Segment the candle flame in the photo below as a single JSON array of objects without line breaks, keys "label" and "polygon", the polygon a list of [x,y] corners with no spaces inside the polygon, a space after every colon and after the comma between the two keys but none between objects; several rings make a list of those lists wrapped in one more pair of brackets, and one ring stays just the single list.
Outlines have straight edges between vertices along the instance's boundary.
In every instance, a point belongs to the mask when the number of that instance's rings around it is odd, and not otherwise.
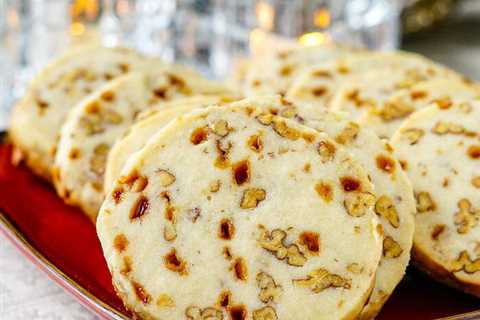
[{"label": "candle flame", "polygon": [[313,46],[325,44],[330,42],[330,38],[328,34],[320,32],[310,32],[312,33],[307,33],[300,36],[298,40],[299,43],[304,46]]},{"label": "candle flame", "polygon": [[331,22],[331,17],[330,13],[328,9],[323,8],[316,11],[315,10],[314,17],[314,24],[316,27],[324,29],[329,27]]},{"label": "candle flame", "polygon": [[86,28],[85,28],[84,24],[83,24],[79,22],[73,22],[70,26],[70,34],[73,36],[78,36],[82,35],[85,31]]},{"label": "candle flame", "polygon": [[98,0],[76,0],[72,2],[70,12],[73,21],[78,21],[82,16],[91,21],[95,20],[98,16],[99,12],[99,5]]},{"label": "candle flame", "polygon": [[256,13],[257,21],[258,21],[259,27],[265,30],[272,30],[274,26],[274,22],[275,12],[274,8],[269,4],[263,1],[259,2],[258,2],[255,9]]}]

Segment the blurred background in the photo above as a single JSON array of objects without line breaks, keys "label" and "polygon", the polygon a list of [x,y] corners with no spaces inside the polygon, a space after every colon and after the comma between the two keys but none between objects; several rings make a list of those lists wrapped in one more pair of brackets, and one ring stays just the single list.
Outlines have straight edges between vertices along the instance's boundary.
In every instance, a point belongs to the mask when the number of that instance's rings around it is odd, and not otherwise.
[{"label": "blurred background", "polygon": [[[275,48],[303,45],[307,46],[336,42],[379,50],[391,50],[399,48],[422,53],[437,61],[448,65],[474,79],[480,79],[480,22],[480,0],[475,0],[0,0],[0,113],[0,119],[6,119],[5,115],[16,99],[21,96],[26,84],[37,71],[56,55],[74,46],[92,44],[102,44],[107,46],[126,45],[145,53],[161,57],[167,61],[192,65],[211,78],[224,78],[242,58],[251,55],[260,55]],[[5,123],[0,123],[0,127],[4,129]]]}]

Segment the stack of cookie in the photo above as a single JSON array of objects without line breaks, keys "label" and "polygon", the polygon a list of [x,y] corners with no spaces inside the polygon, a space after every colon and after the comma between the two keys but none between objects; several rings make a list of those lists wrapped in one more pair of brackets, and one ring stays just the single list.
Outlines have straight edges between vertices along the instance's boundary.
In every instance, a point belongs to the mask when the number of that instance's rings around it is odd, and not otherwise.
[{"label": "stack of cookie", "polygon": [[374,319],[405,274],[412,247],[416,264],[434,277],[479,296],[480,266],[480,238],[474,236],[480,214],[480,111],[480,87],[447,68],[412,53],[380,53],[330,46],[286,50],[244,63],[234,89],[205,79],[188,68],[167,64],[125,49],[88,48],[65,55],[45,69],[32,83],[24,99],[14,108],[10,135],[17,151],[15,161],[23,159],[34,171],[53,182],[59,195],[68,203],[80,207],[95,222],[115,288],[129,310],[142,319]]}]

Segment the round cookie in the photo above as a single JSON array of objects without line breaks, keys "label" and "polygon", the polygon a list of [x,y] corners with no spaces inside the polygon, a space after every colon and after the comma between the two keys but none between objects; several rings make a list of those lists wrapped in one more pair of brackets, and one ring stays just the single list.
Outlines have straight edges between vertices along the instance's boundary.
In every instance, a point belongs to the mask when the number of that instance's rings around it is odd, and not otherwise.
[{"label": "round cookie", "polygon": [[[13,109],[10,124],[9,134],[15,146],[23,155],[28,166],[41,176],[50,179],[50,172],[55,152],[58,132],[70,109],[83,98],[109,81],[123,74],[144,68],[145,58],[133,51],[123,48],[84,47],[67,53],[51,63],[36,76],[30,84],[25,95]],[[152,63],[162,65],[159,61],[151,62]]]},{"label": "round cookie", "polygon": [[232,101],[233,98],[225,96],[200,96],[190,98],[178,99],[168,102],[162,103],[139,114],[135,124],[130,127],[124,137],[116,142],[110,151],[108,155],[105,173],[105,185],[104,190],[108,191],[119,176],[122,169],[129,157],[144,146],[150,137],[176,117],[197,108],[201,108],[210,105]]},{"label": "round cookie", "polygon": [[377,103],[375,107],[371,108],[358,119],[359,123],[368,126],[377,133],[380,137],[386,138],[390,138],[400,126],[405,119],[412,113],[435,102],[444,105],[452,103],[454,101],[467,100],[480,97],[480,86],[477,84],[473,84],[455,79],[444,79],[437,79],[421,82],[401,91],[391,95],[379,103]]},{"label": "round cookie", "polygon": [[423,80],[439,77],[447,77],[460,78],[460,76],[442,66],[438,65],[423,57],[412,53],[399,52],[389,53],[370,52],[352,55],[345,58],[341,58],[311,67],[307,69],[297,77],[296,77],[287,93],[287,97],[292,100],[298,102],[309,102],[330,107],[336,94],[342,85],[348,84],[353,79],[358,78],[367,73],[372,71],[386,73],[390,72],[392,78],[395,73],[400,73],[406,76],[404,80],[399,82],[399,85],[404,87]]},{"label": "round cookie", "polygon": [[394,72],[387,69],[382,69],[365,72],[353,77],[340,86],[338,92],[334,94],[331,104],[331,110],[338,111],[347,112],[349,117],[354,120],[360,119],[366,114],[373,110],[381,108],[389,98],[394,94],[400,92],[410,91],[410,88],[420,85],[432,78],[438,77],[438,74],[433,74],[418,72],[412,72],[408,69],[401,69]]},{"label": "round cookie", "polygon": [[[366,319],[373,318],[379,311],[403,276],[409,261],[414,229],[414,223],[415,203],[412,189],[396,158],[392,153],[393,149],[369,130],[349,121],[341,114],[321,112],[316,108],[303,107],[299,109],[279,98],[272,98],[267,110],[293,119],[336,138],[365,168],[374,185],[379,200],[375,207],[388,240],[376,278],[375,287],[367,305],[362,312],[362,318]],[[175,108],[148,118],[133,126],[128,135],[117,143],[118,148],[113,161],[120,159],[126,159],[145,144],[150,137],[174,117],[185,111]],[[271,105],[280,105],[280,110],[272,109]],[[113,157],[113,150],[108,158]]]},{"label": "round cookie", "polygon": [[354,50],[332,45],[321,45],[323,46],[303,47],[279,51],[274,51],[270,54],[253,59],[250,63],[245,75],[241,75],[243,82],[243,87],[245,95],[285,94],[289,88],[292,82],[304,69],[316,64],[324,62],[351,54]]},{"label": "round cookie", "polygon": [[327,134],[344,147],[364,168],[373,184],[377,200],[375,206],[375,212],[379,217],[385,236],[383,244],[383,255],[376,275],[375,286],[367,304],[362,311],[359,319],[371,319],[375,317],[403,277],[410,258],[410,251],[412,246],[414,231],[414,215],[416,211],[412,188],[407,176],[402,170],[391,146],[377,137],[372,131],[349,120],[342,114],[322,111],[314,106],[301,106],[298,110],[286,108],[282,110],[282,115],[292,117],[306,125]]},{"label": "round cookie", "polygon": [[212,107],[179,117],[155,135],[143,149],[134,155],[122,172],[125,176],[119,180],[103,204],[97,223],[97,229],[116,289],[126,306],[142,319],[201,319],[209,316],[213,319],[352,319],[357,316],[370,293],[382,249],[382,240],[377,219],[372,209],[374,199],[372,187],[364,170],[344,151],[324,134],[286,119],[263,112],[272,99],[257,99],[238,102],[226,107]]},{"label": "round cookie", "polygon": [[103,184],[106,160],[110,149],[116,140],[121,137],[134,120],[135,115],[147,106],[147,93],[146,76],[133,73],[117,78],[81,102],[71,110],[60,134],[53,172],[53,181],[58,194],[68,203],[79,206],[94,222],[104,197]]},{"label": "round cookie", "polygon": [[480,132],[479,128],[480,114],[480,101],[473,100],[469,102],[460,102],[449,105],[432,105],[414,113],[408,118],[393,136],[391,142],[400,160],[412,183],[417,202],[416,227],[413,250],[413,258],[417,265],[437,279],[475,295],[480,296],[480,265],[479,236],[480,226],[478,222],[480,215]]},{"label": "round cookie", "polygon": [[[40,175],[47,179],[51,179],[51,172],[59,131],[69,112],[80,101],[112,80],[122,75],[132,72],[143,72],[152,76],[149,82],[150,98],[150,103],[167,100],[179,95],[185,96],[192,95],[192,92],[207,94],[225,93],[231,91],[220,84],[203,79],[198,73],[188,68],[174,65],[167,65],[156,59],[145,57],[131,50],[122,48],[85,47],[67,53],[54,61],[41,71],[30,84],[25,95],[14,108],[11,116],[9,133],[15,146],[30,168]],[[172,71],[170,77],[167,71]]]}]

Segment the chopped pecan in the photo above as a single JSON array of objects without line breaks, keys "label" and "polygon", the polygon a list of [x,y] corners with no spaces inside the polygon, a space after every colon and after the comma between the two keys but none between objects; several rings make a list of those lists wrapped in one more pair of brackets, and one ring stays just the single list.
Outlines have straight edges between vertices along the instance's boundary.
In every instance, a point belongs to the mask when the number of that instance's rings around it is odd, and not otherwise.
[{"label": "chopped pecan", "polygon": [[335,156],[336,148],[334,144],[328,141],[320,141],[317,147],[317,150],[319,154],[322,158],[323,163],[324,162],[333,160],[334,156]]},{"label": "chopped pecan", "polygon": [[195,145],[197,145],[207,140],[209,131],[207,126],[203,126],[203,127],[196,128],[192,133],[190,139],[191,143]]},{"label": "chopped pecan", "polygon": [[260,309],[254,310],[252,314],[253,320],[278,320],[278,318],[276,312],[274,308],[270,306],[267,306]]},{"label": "chopped pecan", "polygon": [[388,236],[383,240],[383,255],[387,258],[396,258],[400,256],[403,252],[403,250],[400,246],[392,237]]},{"label": "chopped pecan", "polygon": [[283,290],[281,286],[276,284],[274,280],[271,276],[264,272],[259,272],[256,277],[257,284],[260,289],[260,291],[258,296],[260,300],[264,303],[273,302],[278,302]]},{"label": "chopped pecan", "polygon": [[247,317],[247,311],[244,305],[235,305],[235,306],[231,306],[228,310],[230,315],[230,320],[245,320]]},{"label": "chopped pecan", "polygon": [[160,294],[157,299],[156,301],[156,305],[159,307],[164,308],[171,308],[175,306],[175,304],[173,300],[173,298],[166,294]]},{"label": "chopped pecan", "polygon": [[467,149],[467,153],[471,159],[475,160],[479,160],[480,158],[480,145],[472,145]]},{"label": "chopped pecan", "polygon": [[145,189],[148,184],[148,178],[144,176],[140,176],[133,182],[132,187],[132,191],[135,192],[141,192]]},{"label": "chopped pecan", "polygon": [[235,232],[235,228],[231,220],[226,218],[221,220],[218,233],[220,238],[224,240],[231,240]]},{"label": "chopped pecan", "polygon": [[410,144],[410,145],[414,145],[418,143],[419,140],[423,137],[425,133],[423,129],[411,128],[410,128],[402,131],[402,134],[409,140]]},{"label": "chopped pecan", "polygon": [[463,126],[450,122],[438,121],[432,129],[431,131],[436,134],[440,135],[449,134],[463,134],[465,130]]},{"label": "chopped pecan", "polygon": [[164,257],[164,261],[166,268],[170,270],[178,273],[181,275],[185,275],[188,273],[187,270],[187,266],[185,261],[179,257],[178,258],[177,253],[175,249],[171,249],[171,251]]},{"label": "chopped pecan", "polygon": [[363,216],[367,212],[370,207],[374,205],[375,201],[375,197],[373,194],[365,192],[350,192],[345,194],[344,206],[348,214],[354,217],[359,217]]},{"label": "chopped pecan", "polygon": [[259,152],[263,149],[263,142],[261,136],[262,135],[257,134],[255,135],[250,136],[247,142],[247,144],[251,150],[258,153]]},{"label": "chopped pecan", "polygon": [[293,281],[294,285],[310,289],[313,293],[319,293],[324,290],[328,288],[341,288],[350,289],[351,285],[351,280],[342,277],[336,274],[331,273],[325,269],[319,268],[309,273],[305,279],[294,279]]},{"label": "chopped pecan", "polygon": [[236,163],[232,165],[232,174],[234,182],[239,186],[245,183],[248,183],[250,179],[251,173],[250,164],[249,160],[244,160]]},{"label": "chopped pecan", "polygon": [[96,146],[93,151],[93,155],[91,159],[90,160],[90,170],[98,176],[103,176],[104,172],[105,172],[106,162],[107,156],[110,149],[110,146],[104,143],[101,143]]},{"label": "chopped pecan", "polygon": [[229,126],[227,121],[223,120],[217,120],[213,125],[212,131],[216,134],[222,137],[223,137],[227,136],[232,129]]},{"label": "chopped pecan", "polygon": [[240,204],[241,209],[250,209],[255,208],[257,207],[259,202],[263,201],[266,197],[266,193],[264,189],[256,188],[249,188],[244,191]]},{"label": "chopped pecan", "polygon": [[390,157],[383,155],[378,155],[376,158],[376,164],[379,169],[385,172],[389,173],[393,173],[395,170],[395,164],[394,160]]},{"label": "chopped pecan", "polygon": [[435,225],[431,233],[431,238],[434,240],[438,240],[440,236],[445,230],[447,228],[446,225],[442,224],[438,224],[436,225]]},{"label": "chopped pecan", "polygon": [[174,224],[170,222],[166,222],[165,227],[164,225],[164,230],[163,235],[164,233],[164,239],[167,241],[171,241],[175,240],[177,236],[177,232]]},{"label": "chopped pecan", "polygon": [[329,183],[321,181],[322,182],[318,182],[315,186],[315,189],[318,194],[324,201],[328,203],[328,202],[332,201],[333,197],[333,187]]},{"label": "chopped pecan", "polygon": [[461,251],[457,259],[452,262],[452,271],[456,272],[463,271],[470,274],[480,271],[480,258],[476,258],[475,260],[472,260],[468,252],[464,250],[462,251]]},{"label": "chopped pecan", "polygon": [[166,170],[160,169],[157,171],[161,186],[163,187],[167,187],[174,183],[176,181],[176,177],[172,174]]},{"label": "chopped pecan", "polygon": [[302,252],[300,252],[298,246],[294,244],[286,245],[284,241],[287,235],[285,231],[278,229],[274,229],[270,234],[267,230],[263,229],[260,236],[258,240],[261,247],[275,255],[277,259],[282,260],[286,259],[288,264],[294,266],[302,266],[306,263],[306,259]]},{"label": "chopped pecan", "polygon": [[232,302],[232,295],[230,291],[223,291],[219,296],[217,301],[217,305],[218,305],[221,307],[225,308],[230,306]]},{"label": "chopped pecan", "polygon": [[121,252],[125,251],[129,243],[129,242],[125,235],[123,234],[117,234],[119,235],[115,236],[113,243],[114,248],[118,251]]},{"label": "chopped pecan", "polygon": [[396,228],[398,228],[400,224],[399,222],[399,218],[398,213],[393,202],[391,198],[385,195],[382,195],[377,201],[375,205],[375,211],[379,216],[383,217],[388,220],[391,225]]},{"label": "chopped pecan", "polygon": [[236,279],[243,281],[246,281],[248,276],[248,271],[246,263],[244,259],[240,257],[238,258],[236,258],[232,265],[232,268],[234,272]]},{"label": "chopped pecan", "polygon": [[340,144],[347,144],[351,143],[355,140],[358,135],[360,129],[359,125],[353,122],[349,122],[347,126],[345,126],[339,134],[335,137],[335,141]]},{"label": "chopped pecan", "polygon": [[259,115],[255,118],[262,124],[265,125],[269,126],[268,125],[272,124],[274,117],[274,115],[270,113],[263,113]]},{"label": "chopped pecan", "polygon": [[300,243],[304,245],[310,253],[314,255],[318,255],[320,251],[320,237],[318,233],[316,232],[309,231],[305,231],[301,233],[299,237]]},{"label": "chopped pecan", "polygon": [[328,88],[324,86],[320,86],[313,88],[311,92],[313,96],[318,97],[324,96],[324,95],[328,93]]},{"label": "chopped pecan", "polygon": [[137,200],[131,209],[130,214],[130,218],[131,220],[138,219],[142,217],[148,212],[149,208],[149,203],[148,199],[144,196],[142,194]]},{"label": "chopped pecan", "polygon": [[361,184],[359,180],[355,178],[347,176],[340,178],[340,181],[345,192],[361,191]]},{"label": "chopped pecan", "polygon": [[417,212],[422,213],[429,211],[433,211],[437,208],[429,193],[427,192],[421,191],[423,192],[418,192],[416,195],[417,208]]},{"label": "chopped pecan", "polygon": [[147,293],[143,286],[138,283],[139,282],[132,281],[132,285],[134,289],[135,294],[137,298],[138,299],[144,304],[149,304],[151,300],[151,296]]},{"label": "chopped pecan", "polygon": [[273,121],[273,128],[276,133],[282,137],[292,140],[296,140],[300,138],[301,135],[299,130],[298,130],[294,128],[288,127],[284,120],[283,120],[276,118]]},{"label": "chopped pecan", "polygon": [[378,114],[382,120],[387,121],[391,121],[396,119],[403,118],[407,116],[412,113],[415,109],[404,101],[400,99],[392,101],[386,102],[382,108],[378,112]]},{"label": "chopped pecan", "polygon": [[223,320],[223,313],[219,310],[212,307],[206,307],[208,308],[201,309],[195,306],[191,306],[186,309],[185,314],[188,320]]},{"label": "chopped pecan", "polygon": [[459,200],[457,206],[458,204],[459,211],[455,213],[454,218],[454,222],[457,227],[457,232],[461,234],[467,233],[478,224],[478,221],[480,217],[480,209],[474,209],[471,203],[468,199],[462,198],[464,199]]}]

